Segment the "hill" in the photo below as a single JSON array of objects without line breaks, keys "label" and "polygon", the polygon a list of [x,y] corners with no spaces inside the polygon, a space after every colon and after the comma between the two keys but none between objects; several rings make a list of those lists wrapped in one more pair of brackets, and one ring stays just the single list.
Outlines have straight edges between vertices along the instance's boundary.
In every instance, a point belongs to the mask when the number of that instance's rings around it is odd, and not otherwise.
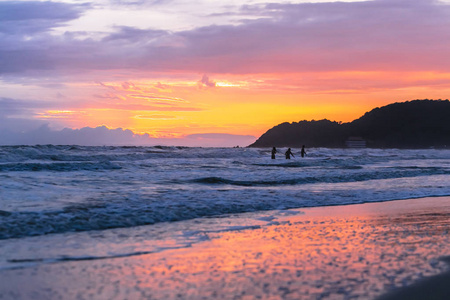
[{"label": "hill", "polygon": [[270,129],[248,147],[300,147],[304,144],[308,147],[345,147],[346,141],[354,137],[364,140],[368,147],[383,148],[427,148],[431,147],[444,148],[450,145],[450,100],[414,100],[405,102],[392,104],[371,110],[358,119],[348,123],[340,123],[328,120],[310,121],[304,121],[280,124]]}]

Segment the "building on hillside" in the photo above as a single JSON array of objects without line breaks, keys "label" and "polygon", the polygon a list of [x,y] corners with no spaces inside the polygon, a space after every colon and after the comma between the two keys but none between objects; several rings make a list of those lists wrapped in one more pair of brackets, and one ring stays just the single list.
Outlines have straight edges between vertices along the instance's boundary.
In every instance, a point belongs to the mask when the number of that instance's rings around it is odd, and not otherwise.
[{"label": "building on hillside", "polygon": [[354,137],[349,137],[345,142],[346,147],[349,148],[366,148],[366,141],[360,137],[358,137],[352,136]]}]

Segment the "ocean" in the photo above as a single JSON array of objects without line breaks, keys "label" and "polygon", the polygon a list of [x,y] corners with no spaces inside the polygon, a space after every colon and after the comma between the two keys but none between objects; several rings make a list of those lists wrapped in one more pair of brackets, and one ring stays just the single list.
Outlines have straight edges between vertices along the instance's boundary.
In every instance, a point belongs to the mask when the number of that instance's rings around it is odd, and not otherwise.
[{"label": "ocean", "polygon": [[[300,157],[300,149],[293,149],[294,158],[284,159],[285,148],[279,148],[276,159],[271,159],[271,149],[241,148],[133,147],[41,146],[0,146],[0,299],[244,299],[243,293],[277,299],[313,299],[369,299],[395,287],[405,286],[419,279],[448,271],[448,266],[439,258],[448,254],[448,198],[437,198],[450,195],[450,150],[348,149],[309,148],[305,158]],[[343,205],[386,201],[392,204],[392,214],[376,210],[389,208],[374,203],[364,207]],[[328,215],[314,218],[314,209]]]},{"label": "ocean", "polygon": [[125,228],[143,225],[270,210],[350,204],[450,195],[450,150],[348,149],[308,149],[306,158],[300,157],[300,149],[293,149],[294,158],[286,160],[283,154],[286,149],[280,148],[276,160],[270,158],[270,149],[244,148],[131,147],[43,146],[0,146],[0,239],[9,239],[60,233]]}]

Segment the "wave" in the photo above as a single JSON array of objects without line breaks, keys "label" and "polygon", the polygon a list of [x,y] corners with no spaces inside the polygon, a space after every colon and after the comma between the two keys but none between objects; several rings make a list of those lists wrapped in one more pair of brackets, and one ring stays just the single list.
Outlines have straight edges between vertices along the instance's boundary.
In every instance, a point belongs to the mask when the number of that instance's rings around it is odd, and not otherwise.
[{"label": "wave", "polygon": [[46,145],[44,146],[0,146],[0,163],[26,162],[31,160],[35,161],[54,162],[75,162],[98,161],[108,160],[109,161],[139,161],[157,158],[170,158],[174,159],[183,158],[226,158],[245,157],[250,158],[255,156],[259,152],[254,149],[241,148],[237,149],[233,148],[199,148],[158,146],[150,147],[125,147],[105,146],[101,147],[95,146],[62,146]]},{"label": "wave", "polygon": [[[361,169],[364,167],[361,165],[354,165],[355,161],[351,162],[351,163],[344,160],[334,159],[319,159],[321,160],[316,160],[300,161],[284,163],[258,163],[251,165],[260,167],[283,168],[295,168],[316,167],[330,167],[344,169]],[[368,163],[367,159],[365,162],[360,162],[363,164]]]},{"label": "wave", "polygon": [[[3,213],[0,219],[0,240],[72,232],[77,232],[112,229],[117,228],[128,228],[145,225],[150,225],[165,222],[175,222],[201,218],[218,217],[226,215],[262,211],[291,209],[295,208],[340,205],[418,198],[418,194],[407,190],[390,191],[373,193],[373,191],[354,191],[350,193],[346,191],[320,194],[313,192],[302,191],[297,194],[282,193],[275,197],[269,197],[265,194],[259,194],[260,198],[254,197],[249,200],[248,195],[255,195],[250,192],[240,191],[225,201],[213,201],[206,199],[199,201],[194,201],[187,199],[166,203],[162,200],[134,202],[118,205],[107,203],[100,205],[73,206],[61,210],[41,212],[13,212]],[[438,193],[427,192],[419,197],[450,196],[450,191],[447,187]],[[217,193],[215,197],[221,197]]]},{"label": "wave", "polygon": [[120,228],[132,227],[144,225],[149,225],[164,222],[171,222],[187,220],[196,218],[217,216],[221,215],[275,209],[277,205],[263,201],[259,203],[241,203],[237,205],[232,205],[224,202],[211,205],[187,205],[179,201],[168,205],[162,205],[160,201],[147,203],[143,202],[137,203],[129,203],[129,206],[123,205],[119,206],[112,203],[107,203],[99,205],[83,205],[69,206],[59,211],[35,212],[5,212],[0,219],[0,239],[18,238],[51,234]]},{"label": "wave", "polygon": [[450,194],[448,183],[450,172],[450,151],[432,150],[416,150],[320,149],[309,150],[307,158],[289,160],[282,159],[270,160],[270,149],[157,147],[98,147],[45,145],[41,146],[0,146],[0,239],[16,238],[68,232],[99,230],[152,224],[258,211],[379,201]]},{"label": "wave", "polygon": [[443,150],[403,150],[401,158],[397,149],[331,149],[321,148],[311,149],[307,158],[296,158],[290,161],[286,161],[282,158],[268,162],[254,162],[259,158],[270,158],[270,149],[250,148],[207,148],[185,147],[159,146],[146,147],[142,146],[86,146],[68,145],[64,146],[48,145],[38,145],[36,146],[0,146],[0,163],[28,162],[32,161],[45,162],[77,162],[100,161],[140,161],[150,159],[159,159],[163,158],[172,159],[186,158],[193,159],[234,159],[247,161],[255,166],[267,166],[289,168],[304,167],[312,164],[325,165],[332,165],[337,162],[349,165],[371,163],[384,160],[388,158],[405,160],[410,159],[427,159],[435,157],[449,159],[450,155],[449,151]]},{"label": "wave", "polygon": [[[233,180],[221,177],[205,177],[194,179],[189,181],[185,181],[185,183],[194,183],[212,185],[231,185],[247,187],[270,186],[296,185],[316,183],[334,183],[357,182],[372,180],[389,179],[415,177],[437,175],[446,175],[450,174],[450,170],[430,167],[406,167],[399,169],[395,169],[391,171],[379,172],[360,172],[352,174],[329,176],[313,177],[309,176],[296,178],[273,180]],[[349,167],[348,170],[359,170],[362,168],[355,168]],[[174,181],[174,183],[182,183],[182,181]]]},{"label": "wave", "polygon": [[0,164],[0,172],[15,171],[55,171],[59,172],[76,171],[91,171],[108,170],[121,169],[122,167],[116,164],[106,161],[101,162],[94,162],[72,163],[14,163]]}]

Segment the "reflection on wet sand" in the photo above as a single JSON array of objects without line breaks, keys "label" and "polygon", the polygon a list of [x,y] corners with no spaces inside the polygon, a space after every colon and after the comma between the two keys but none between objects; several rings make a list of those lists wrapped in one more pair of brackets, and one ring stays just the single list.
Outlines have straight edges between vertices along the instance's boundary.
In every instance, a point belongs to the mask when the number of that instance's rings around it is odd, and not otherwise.
[{"label": "reflection on wet sand", "polygon": [[[38,282],[15,296],[27,295],[27,291],[51,299],[62,295],[67,300],[83,294],[85,298],[120,299],[332,299],[372,299],[396,288],[409,285],[425,277],[435,275],[448,270],[447,264],[438,258],[450,254],[449,222],[450,204],[449,198],[434,198],[348,206],[304,209],[302,214],[284,216],[280,214],[275,218],[262,215],[249,214],[246,219],[225,218],[217,221],[231,230],[216,230],[212,227],[197,231],[193,234],[203,235],[202,241],[183,248],[130,257],[77,262],[70,262],[41,266],[34,269],[9,270],[10,286],[14,288],[14,277],[18,284],[24,280]],[[8,291],[7,287],[0,285],[2,291]],[[261,223],[264,218],[271,221]],[[178,234],[183,234],[184,227]]]},{"label": "reflection on wet sand", "polygon": [[359,298],[372,298],[387,290],[409,284],[423,277],[433,275],[445,270],[447,266],[437,258],[450,252],[447,234],[450,224],[444,214],[435,214],[435,209],[431,207],[427,218],[423,211],[401,215],[394,213],[371,214],[359,212],[357,216],[353,215],[341,215],[338,211],[343,208],[328,208],[335,216],[322,217],[305,215],[280,219],[272,225],[251,230],[210,233],[211,242],[202,244],[182,252],[162,253],[142,260],[143,268],[155,271],[147,280],[148,288],[165,297],[174,298],[173,291],[183,291],[183,295],[193,299],[199,297],[233,298],[248,295],[259,298],[320,299],[344,299],[355,296]]}]

